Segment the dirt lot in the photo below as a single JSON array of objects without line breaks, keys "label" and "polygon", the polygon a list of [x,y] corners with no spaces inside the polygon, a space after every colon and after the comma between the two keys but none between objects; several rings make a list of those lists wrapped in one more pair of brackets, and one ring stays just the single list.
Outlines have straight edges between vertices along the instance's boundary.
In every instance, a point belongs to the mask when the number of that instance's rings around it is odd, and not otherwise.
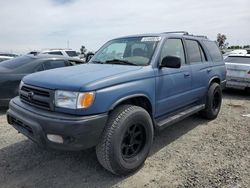
[{"label": "dirt lot", "polygon": [[112,175],[103,169],[97,162],[94,149],[78,152],[44,151],[20,134],[7,124],[4,110],[0,111],[0,187],[24,187],[113,187],[222,187],[250,187],[250,117],[243,117],[242,115],[250,114],[250,96],[243,92],[233,91],[228,91],[224,93],[224,99],[221,113],[215,121],[206,121],[197,116],[193,116],[164,130],[164,131],[156,135],[150,156],[146,161],[144,167],[138,172],[128,177],[117,177]]}]

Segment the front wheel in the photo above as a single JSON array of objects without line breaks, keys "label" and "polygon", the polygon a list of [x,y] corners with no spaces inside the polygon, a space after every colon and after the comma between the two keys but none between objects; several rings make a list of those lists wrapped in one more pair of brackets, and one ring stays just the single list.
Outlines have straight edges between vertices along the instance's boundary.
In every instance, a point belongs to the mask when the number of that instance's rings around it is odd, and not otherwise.
[{"label": "front wheel", "polygon": [[131,105],[122,105],[115,109],[111,114],[104,131],[100,141],[96,148],[96,152],[98,160],[103,167],[114,174],[119,175],[126,175],[135,171],[141,167],[146,159],[150,150],[153,139],[153,124],[150,116],[146,110],[140,107]]},{"label": "front wheel", "polygon": [[222,99],[222,93],[220,85],[217,83],[212,83],[210,86],[207,94],[206,103],[205,109],[202,112],[201,110],[201,114],[204,118],[209,119],[211,120],[216,118],[218,115],[221,107]]}]

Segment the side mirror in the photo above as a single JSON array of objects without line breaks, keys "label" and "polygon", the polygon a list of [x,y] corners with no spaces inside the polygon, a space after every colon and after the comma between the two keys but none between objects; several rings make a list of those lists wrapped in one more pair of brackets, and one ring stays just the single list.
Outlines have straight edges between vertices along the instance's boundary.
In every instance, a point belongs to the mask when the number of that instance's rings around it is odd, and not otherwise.
[{"label": "side mirror", "polygon": [[160,68],[164,67],[171,68],[180,68],[181,66],[181,59],[179,57],[173,56],[167,56],[165,57],[164,57],[160,65]]}]

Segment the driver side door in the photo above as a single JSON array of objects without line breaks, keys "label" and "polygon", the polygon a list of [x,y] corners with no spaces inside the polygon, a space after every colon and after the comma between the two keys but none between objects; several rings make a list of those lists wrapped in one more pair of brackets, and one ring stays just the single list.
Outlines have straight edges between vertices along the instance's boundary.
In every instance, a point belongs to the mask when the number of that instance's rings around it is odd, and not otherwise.
[{"label": "driver side door", "polygon": [[190,92],[191,88],[192,76],[190,66],[187,64],[186,59],[183,42],[181,38],[171,38],[166,40],[162,47],[161,54],[158,62],[162,62],[162,59],[167,56],[175,56],[181,59],[181,68],[168,68],[164,67],[156,69],[156,117],[159,117],[175,111],[189,105],[192,101],[192,97]]}]

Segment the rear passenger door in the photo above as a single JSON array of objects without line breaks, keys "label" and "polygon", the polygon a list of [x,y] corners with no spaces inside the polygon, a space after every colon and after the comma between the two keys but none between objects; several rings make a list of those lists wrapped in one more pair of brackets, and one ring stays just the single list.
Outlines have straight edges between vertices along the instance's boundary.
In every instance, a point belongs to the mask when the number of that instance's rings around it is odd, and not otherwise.
[{"label": "rear passenger door", "polygon": [[191,68],[192,76],[192,82],[191,86],[192,96],[192,100],[197,101],[201,101],[203,98],[206,92],[207,88],[207,84],[209,81],[210,76],[211,72],[211,65],[207,58],[207,56],[205,53],[204,49],[200,43],[199,41],[191,39],[186,39],[185,42],[188,58],[189,64]]}]

